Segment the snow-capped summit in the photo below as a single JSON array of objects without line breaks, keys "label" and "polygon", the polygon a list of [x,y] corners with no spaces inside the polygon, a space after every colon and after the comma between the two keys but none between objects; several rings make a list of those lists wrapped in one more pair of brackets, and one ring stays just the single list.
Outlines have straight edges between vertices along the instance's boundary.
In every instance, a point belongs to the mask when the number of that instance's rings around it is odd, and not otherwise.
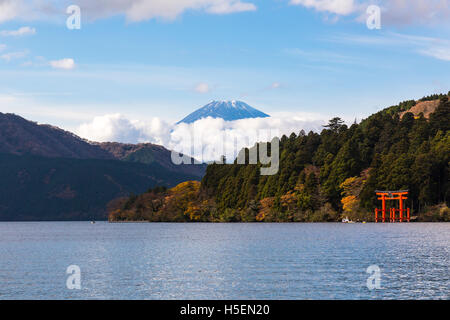
[{"label": "snow-capped summit", "polygon": [[270,116],[256,109],[241,101],[231,100],[233,101],[213,101],[201,108],[195,111],[177,123],[192,123],[200,119],[208,117],[217,118],[221,118],[227,121],[231,121],[236,120],[250,118],[259,118],[270,117]]}]

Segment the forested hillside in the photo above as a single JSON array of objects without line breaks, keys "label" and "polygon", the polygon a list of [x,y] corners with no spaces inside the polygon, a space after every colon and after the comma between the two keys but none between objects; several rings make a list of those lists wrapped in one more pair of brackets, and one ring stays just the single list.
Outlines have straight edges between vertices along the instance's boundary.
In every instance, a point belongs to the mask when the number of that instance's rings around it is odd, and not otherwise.
[{"label": "forested hillside", "polygon": [[172,213],[177,219],[208,221],[336,221],[345,215],[353,219],[373,220],[373,210],[377,204],[374,191],[378,189],[387,190],[409,189],[411,193],[407,203],[419,220],[450,220],[448,205],[450,195],[449,172],[450,150],[450,104],[447,94],[421,99],[425,101],[439,98],[438,106],[428,119],[421,115],[415,116],[411,113],[406,113],[400,118],[399,112],[410,110],[417,102],[408,101],[381,111],[362,121],[349,127],[339,118],[333,118],[321,133],[309,132],[294,133],[280,138],[280,171],[274,176],[260,176],[260,165],[227,165],[213,164],[208,166],[206,174],[198,188],[191,188],[191,198],[180,200],[177,207],[177,192],[170,190],[155,196],[162,201],[157,208],[148,205],[141,196],[123,200],[116,203],[114,214],[109,215],[112,220],[136,219],[137,212],[140,220],[157,220],[170,202],[170,208],[177,208],[177,213]]},{"label": "forested hillside", "polygon": [[8,154],[0,154],[0,221],[7,221],[30,220],[34,221],[45,220],[73,220],[106,219],[106,205],[113,199],[120,197],[127,196],[131,193],[141,193],[157,185],[172,186],[188,179],[195,179],[195,176],[175,173],[164,168],[157,164],[128,163],[124,161],[96,159],[51,158],[36,156],[20,156]]}]

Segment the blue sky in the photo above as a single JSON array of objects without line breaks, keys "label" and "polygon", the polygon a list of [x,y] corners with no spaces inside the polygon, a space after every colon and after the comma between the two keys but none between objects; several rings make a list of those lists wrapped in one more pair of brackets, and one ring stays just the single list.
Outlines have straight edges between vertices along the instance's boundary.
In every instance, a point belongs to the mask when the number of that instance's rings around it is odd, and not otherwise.
[{"label": "blue sky", "polygon": [[[155,116],[173,123],[212,100],[241,100],[269,114],[296,112],[317,113],[324,117],[342,116],[347,119],[362,118],[380,109],[404,100],[450,90],[450,1],[410,1],[407,9],[401,4],[405,1],[299,0],[267,0],[263,1],[241,0],[172,0],[172,6],[158,5],[162,1],[125,0],[120,7],[109,7],[104,0],[98,0],[98,7],[87,6],[88,1],[70,1],[80,5],[82,18],[81,30],[69,30],[66,26],[65,1],[35,1],[19,1],[13,6],[9,0],[0,0],[0,112],[14,112],[32,120],[56,125],[72,130],[97,116],[120,113],[130,119],[149,119]],[[368,30],[365,9],[371,3],[379,4],[382,9],[380,30]],[[147,3],[142,11],[129,9]]]}]

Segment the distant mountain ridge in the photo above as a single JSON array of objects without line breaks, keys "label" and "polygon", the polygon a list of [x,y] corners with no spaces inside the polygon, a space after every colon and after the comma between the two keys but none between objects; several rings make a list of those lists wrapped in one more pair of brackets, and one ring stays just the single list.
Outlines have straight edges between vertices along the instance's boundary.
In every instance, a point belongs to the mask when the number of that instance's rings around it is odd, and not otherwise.
[{"label": "distant mountain ridge", "polygon": [[14,114],[6,114],[0,113],[0,153],[19,155],[33,155],[54,158],[95,159],[100,159],[119,160],[133,162],[138,162],[146,164],[157,163],[162,167],[174,172],[178,172],[201,178],[205,172],[206,166],[196,163],[196,165],[176,165],[171,162],[171,151],[162,146],[149,143],[135,144],[126,144],[114,142],[100,143],[87,141],[68,131],[66,131],[54,126],[32,122]]},{"label": "distant mountain ridge", "polygon": [[0,153],[6,153],[18,155],[33,155],[49,157],[56,157],[82,159],[114,159],[113,155],[99,147],[91,144],[72,133],[50,125],[41,125],[23,118],[14,114],[6,114],[0,113]]},{"label": "distant mountain ridge", "polygon": [[200,178],[205,174],[206,168],[206,164],[202,164],[191,157],[191,164],[183,164],[177,165],[172,162],[171,157],[171,151],[162,146],[149,143],[131,144],[126,144],[114,142],[98,143],[101,148],[113,155],[117,159],[129,162],[135,162],[147,164],[156,163],[169,171],[196,176]]},{"label": "distant mountain ridge", "polygon": [[270,117],[269,115],[256,109],[241,101],[231,100],[233,101],[213,101],[209,103],[203,107],[197,110],[190,114],[176,124],[185,123],[189,124],[201,119],[209,117],[216,118],[221,118],[227,121],[231,121],[235,120],[251,118],[263,118]]}]

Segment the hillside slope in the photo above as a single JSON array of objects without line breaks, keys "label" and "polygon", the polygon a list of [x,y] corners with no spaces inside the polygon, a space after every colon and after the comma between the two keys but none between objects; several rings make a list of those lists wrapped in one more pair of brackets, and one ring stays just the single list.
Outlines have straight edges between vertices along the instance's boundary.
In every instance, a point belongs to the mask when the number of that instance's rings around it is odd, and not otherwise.
[{"label": "hillside slope", "polygon": [[54,158],[50,158],[35,156],[20,156],[8,154],[0,154],[0,221],[34,220],[75,220],[106,219],[106,205],[112,200],[119,197],[128,196],[132,193],[141,193],[152,187],[159,186],[171,187],[183,181],[198,178],[194,176],[171,172],[155,163],[151,164],[131,163],[115,160]]},{"label": "hillside slope", "polygon": [[204,175],[206,171],[206,165],[198,162],[192,159],[191,164],[187,164],[175,165],[171,159],[171,151],[162,146],[148,143],[136,144],[126,144],[111,142],[97,144],[103,149],[111,154],[116,158],[125,161],[132,162],[136,162],[148,164],[155,163],[168,170],[173,172],[177,172],[197,177],[201,179]]},{"label": "hillside slope", "polygon": [[416,117],[417,117],[422,113],[427,120],[430,116],[436,109],[439,106],[440,100],[438,99],[435,100],[427,101],[421,101],[416,104],[408,110],[400,113],[400,118],[404,118],[403,117],[407,112],[411,113]]},{"label": "hillside slope", "polygon": [[6,114],[0,113],[0,153],[20,155],[34,155],[55,158],[96,159],[112,159],[149,164],[154,162],[172,172],[194,176],[198,178],[202,178],[206,169],[206,165],[202,164],[192,165],[174,165],[171,160],[171,151],[161,146],[149,143],[143,144],[125,144],[113,142],[103,143],[89,142],[81,138],[70,132],[48,125],[41,125],[13,114]]},{"label": "hillside slope", "polygon": [[99,147],[91,144],[71,133],[49,125],[40,125],[13,114],[6,114],[0,113],[0,152],[20,155],[29,154],[48,157],[60,157],[82,159],[114,159],[112,155]]}]

